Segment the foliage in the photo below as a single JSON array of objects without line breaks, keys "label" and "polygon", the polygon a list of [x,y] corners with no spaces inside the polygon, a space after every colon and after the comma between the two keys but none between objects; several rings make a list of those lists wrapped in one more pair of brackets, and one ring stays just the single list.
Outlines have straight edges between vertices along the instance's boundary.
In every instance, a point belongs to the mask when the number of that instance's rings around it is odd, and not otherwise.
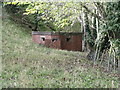
[{"label": "foliage", "polygon": [[[113,2],[109,3],[97,2],[60,2],[62,1],[56,2],[42,2],[40,1],[36,2],[19,2],[5,3],[5,5],[7,4],[11,5],[12,4],[20,8],[21,7],[26,6],[24,12],[21,13],[29,18],[34,24],[35,25],[39,27],[39,29],[43,31],[43,29],[44,27],[44,30],[48,30],[48,28],[52,31],[74,32],[75,31],[74,29],[70,29],[75,23],[79,21],[79,24],[80,28],[78,28],[78,31],[82,31],[84,35],[84,43],[86,44],[85,47],[88,47],[91,55],[91,51],[95,53],[94,54],[91,59],[95,61],[100,59],[103,53],[107,51],[109,51],[109,57],[114,57],[107,61],[110,63],[114,63],[114,65],[113,66],[117,65],[115,63],[118,63],[118,61],[120,54],[120,41],[119,37],[120,29],[119,25],[120,17],[120,11],[119,6],[120,8],[120,2]],[[36,30],[36,27],[35,29],[32,30]],[[82,28],[83,30],[80,29]]]},{"label": "foliage", "polygon": [[120,56],[119,52],[120,54],[120,36],[117,34],[120,33],[120,26],[119,28],[120,24],[120,16],[119,18],[120,14],[120,10],[119,8],[120,6],[120,2],[110,2],[105,4],[106,6],[106,13],[107,13],[104,20],[105,20],[105,21],[101,23],[105,23],[101,25],[101,31],[99,32],[100,36],[99,34],[97,41],[96,39],[97,42],[96,42],[100,49],[101,47],[101,50],[99,51],[106,49],[110,50],[109,51],[109,57],[111,57],[111,60],[110,58],[109,63],[113,63],[114,68],[115,70],[116,64],[118,67],[118,61]]},{"label": "foliage", "polygon": [[61,50],[57,50],[43,47],[35,44],[31,41],[31,36],[27,33],[31,33],[28,29],[28,28],[21,27],[21,25],[17,24],[14,22],[6,18],[3,22],[3,29],[4,29],[2,33],[3,35],[3,52],[2,59],[3,57],[2,68],[2,75],[0,78],[2,78],[2,82],[3,88],[30,88],[80,88],[118,88],[118,80],[116,77],[109,75],[106,73],[102,73],[98,67],[98,69],[94,68],[90,65],[92,63],[86,59],[83,52],[76,52]]},{"label": "foliage", "polygon": [[[28,5],[24,13],[24,15],[28,15],[29,16],[30,14],[34,14],[33,15],[38,12],[38,19],[42,19],[43,21],[41,22],[46,21],[43,23],[50,23],[52,22],[55,27],[52,27],[59,31],[60,30],[64,31],[63,30],[62,28],[66,27],[67,26],[73,25],[75,23],[76,19],[80,14],[80,10],[81,12],[80,7],[81,9],[80,3],[66,2],[48,2],[50,3],[46,2],[37,2],[31,3],[33,2],[26,2],[28,3],[24,2],[25,3],[23,4],[23,2],[16,2],[15,4],[15,2],[13,3],[8,3],[6,4],[11,4],[15,5],[17,4],[17,6],[23,5],[27,5]],[[73,5],[74,7],[71,6]]]}]

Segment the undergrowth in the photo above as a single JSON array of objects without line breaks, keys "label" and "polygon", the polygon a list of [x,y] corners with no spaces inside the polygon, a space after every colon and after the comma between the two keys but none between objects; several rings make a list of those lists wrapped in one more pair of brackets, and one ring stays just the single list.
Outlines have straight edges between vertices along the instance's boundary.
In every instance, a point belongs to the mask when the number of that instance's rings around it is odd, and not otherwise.
[{"label": "undergrowth", "polygon": [[3,24],[2,37],[3,35],[2,41],[3,45],[2,66],[3,71],[2,72],[2,81],[3,85],[1,85],[5,88],[11,87],[28,88],[37,88],[35,87],[43,88],[41,87],[48,88],[63,88],[67,87],[74,88],[118,88],[118,82],[117,78],[112,76],[108,73],[102,72],[98,69],[94,68],[91,66],[92,62],[87,60],[85,57],[85,53],[83,52],[76,52],[61,50],[47,48],[43,46],[39,45],[36,44],[32,42],[31,34],[31,30],[27,28],[25,28],[18,24],[17,24],[7,18],[3,20]]}]

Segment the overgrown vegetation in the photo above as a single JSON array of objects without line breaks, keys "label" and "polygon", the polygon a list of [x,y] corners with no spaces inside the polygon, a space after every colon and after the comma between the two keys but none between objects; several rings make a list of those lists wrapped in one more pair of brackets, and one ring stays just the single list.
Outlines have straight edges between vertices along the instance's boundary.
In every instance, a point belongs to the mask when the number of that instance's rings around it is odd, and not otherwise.
[{"label": "overgrown vegetation", "polygon": [[97,65],[95,68],[91,66],[92,62],[88,61],[85,57],[85,53],[81,52],[74,52],[70,51],[58,50],[47,48],[34,44],[31,40],[31,33],[29,29],[21,26],[22,25],[17,24],[13,21],[12,21],[5,17],[7,15],[5,14],[4,13],[3,28],[3,32],[2,30],[3,38],[2,40],[3,44],[3,50],[2,71],[2,80],[3,86],[4,88],[13,87],[25,88],[29,87],[33,88],[37,87],[52,88],[61,88],[68,87],[75,88],[79,87],[83,88],[118,88],[118,82],[117,77],[112,76],[112,74],[108,74],[104,72],[101,72],[99,67]]},{"label": "overgrown vegetation", "polygon": [[119,22],[120,16],[119,18],[120,14],[120,8],[119,10],[120,5],[120,2],[110,2],[105,4],[106,5],[104,18],[101,23],[103,23],[99,26],[101,26],[101,28],[99,32],[99,36],[97,37],[96,44],[96,53],[97,53],[95,57],[95,60],[98,60],[100,58],[101,60],[100,56],[103,56],[99,54],[105,54],[102,52],[106,52],[109,53],[108,58],[109,58],[107,62],[108,62],[108,67],[109,69],[113,68],[115,72],[116,68],[118,68],[118,63],[120,60],[120,35],[117,34],[120,33],[120,20]]},{"label": "overgrown vegetation", "polygon": [[[26,19],[26,21],[31,21],[29,22],[33,23],[33,28],[31,25],[33,31],[39,30],[42,31],[51,31],[70,32],[83,32],[84,36],[84,46],[83,50],[85,51],[89,51],[89,53],[87,57],[91,60],[93,60],[94,64],[100,60],[102,61],[100,62],[104,64],[106,63],[105,67],[107,66],[110,71],[110,69],[113,70],[114,68],[114,71],[118,69],[118,65],[120,57],[120,39],[119,35],[120,29],[119,24],[120,20],[120,11],[119,6],[120,8],[120,2],[111,2],[107,3],[103,2],[63,2],[43,2],[39,1],[37,2],[15,2],[5,3],[5,7],[6,6],[13,8],[9,10],[9,7],[8,10],[9,11],[13,10],[12,11],[16,12],[16,14],[21,15],[23,19]],[[106,58],[104,59],[101,57],[105,56],[106,53]],[[76,29],[72,27],[77,27],[77,29]]]},{"label": "overgrown vegetation", "polygon": [[[8,3],[4,3],[4,7],[9,14],[4,13],[3,28],[3,40],[2,38],[3,46],[3,72],[1,77],[3,83],[3,87],[54,87],[58,88],[65,87],[69,87],[101,88],[118,88],[118,78],[111,74],[105,72],[112,71],[110,72],[119,70],[120,52],[120,34],[119,36],[120,30],[120,2],[111,2],[107,3],[99,2],[58,2],[15,2],[10,3],[6,2]],[[31,31],[46,31],[69,32],[83,32],[84,36],[83,40],[84,46],[83,51],[87,51],[88,53],[86,56],[86,52],[74,52],[70,51],[70,52],[62,50],[58,50],[47,48],[43,46],[34,44],[31,39]],[[87,58],[91,60],[90,62]]]}]

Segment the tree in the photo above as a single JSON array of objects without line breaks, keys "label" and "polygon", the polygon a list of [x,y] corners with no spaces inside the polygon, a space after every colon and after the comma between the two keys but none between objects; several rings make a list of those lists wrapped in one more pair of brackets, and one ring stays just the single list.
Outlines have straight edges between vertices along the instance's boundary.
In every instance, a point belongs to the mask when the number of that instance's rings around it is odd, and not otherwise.
[{"label": "tree", "polygon": [[[120,2],[102,3],[104,2],[33,2],[13,2],[7,4],[13,4],[18,6],[23,5],[27,5],[26,9],[25,10],[24,15],[38,15],[36,18],[36,25],[40,26],[41,23],[45,25],[51,29],[53,31],[59,31],[70,32],[75,30],[67,30],[66,27],[72,27],[73,24],[77,21],[79,21],[81,28],[78,30],[81,31],[84,33],[84,47],[90,50],[89,55],[93,54],[91,59],[95,62],[94,63],[100,59],[104,52],[105,52],[109,53],[109,57],[114,57],[107,61],[109,62],[108,67],[111,62],[113,64],[114,68],[115,69],[118,64],[118,61],[120,53],[120,41],[119,37],[120,29],[120,6]],[[38,16],[41,20],[40,21],[38,20]],[[53,26],[51,24],[52,22]],[[94,57],[94,61],[93,59]]]},{"label": "tree", "polygon": [[100,53],[99,51],[98,54],[96,55],[98,55],[104,51],[102,50],[104,50],[108,49],[109,51],[109,55],[110,59],[108,61],[108,68],[110,64],[111,63],[114,68],[115,71],[116,67],[116,64],[118,67],[118,60],[120,56],[119,57],[120,53],[119,55],[120,49],[120,36],[117,34],[120,33],[120,11],[119,6],[120,8],[120,2],[108,2],[110,3],[105,3],[106,7],[105,9],[106,15],[104,18],[104,22],[102,22],[103,24],[101,26],[101,31],[99,33],[100,35],[98,36],[97,45],[96,43],[98,50],[99,48]]}]

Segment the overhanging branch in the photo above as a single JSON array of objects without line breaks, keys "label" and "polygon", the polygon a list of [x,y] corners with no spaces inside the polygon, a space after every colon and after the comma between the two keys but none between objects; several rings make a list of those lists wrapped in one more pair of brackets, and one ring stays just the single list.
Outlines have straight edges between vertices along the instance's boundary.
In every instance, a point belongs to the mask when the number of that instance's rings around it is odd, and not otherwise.
[{"label": "overhanging branch", "polygon": [[81,6],[89,13],[93,16],[101,20],[102,18],[102,17],[94,13],[89,9],[88,8],[87,6],[81,3]]}]

